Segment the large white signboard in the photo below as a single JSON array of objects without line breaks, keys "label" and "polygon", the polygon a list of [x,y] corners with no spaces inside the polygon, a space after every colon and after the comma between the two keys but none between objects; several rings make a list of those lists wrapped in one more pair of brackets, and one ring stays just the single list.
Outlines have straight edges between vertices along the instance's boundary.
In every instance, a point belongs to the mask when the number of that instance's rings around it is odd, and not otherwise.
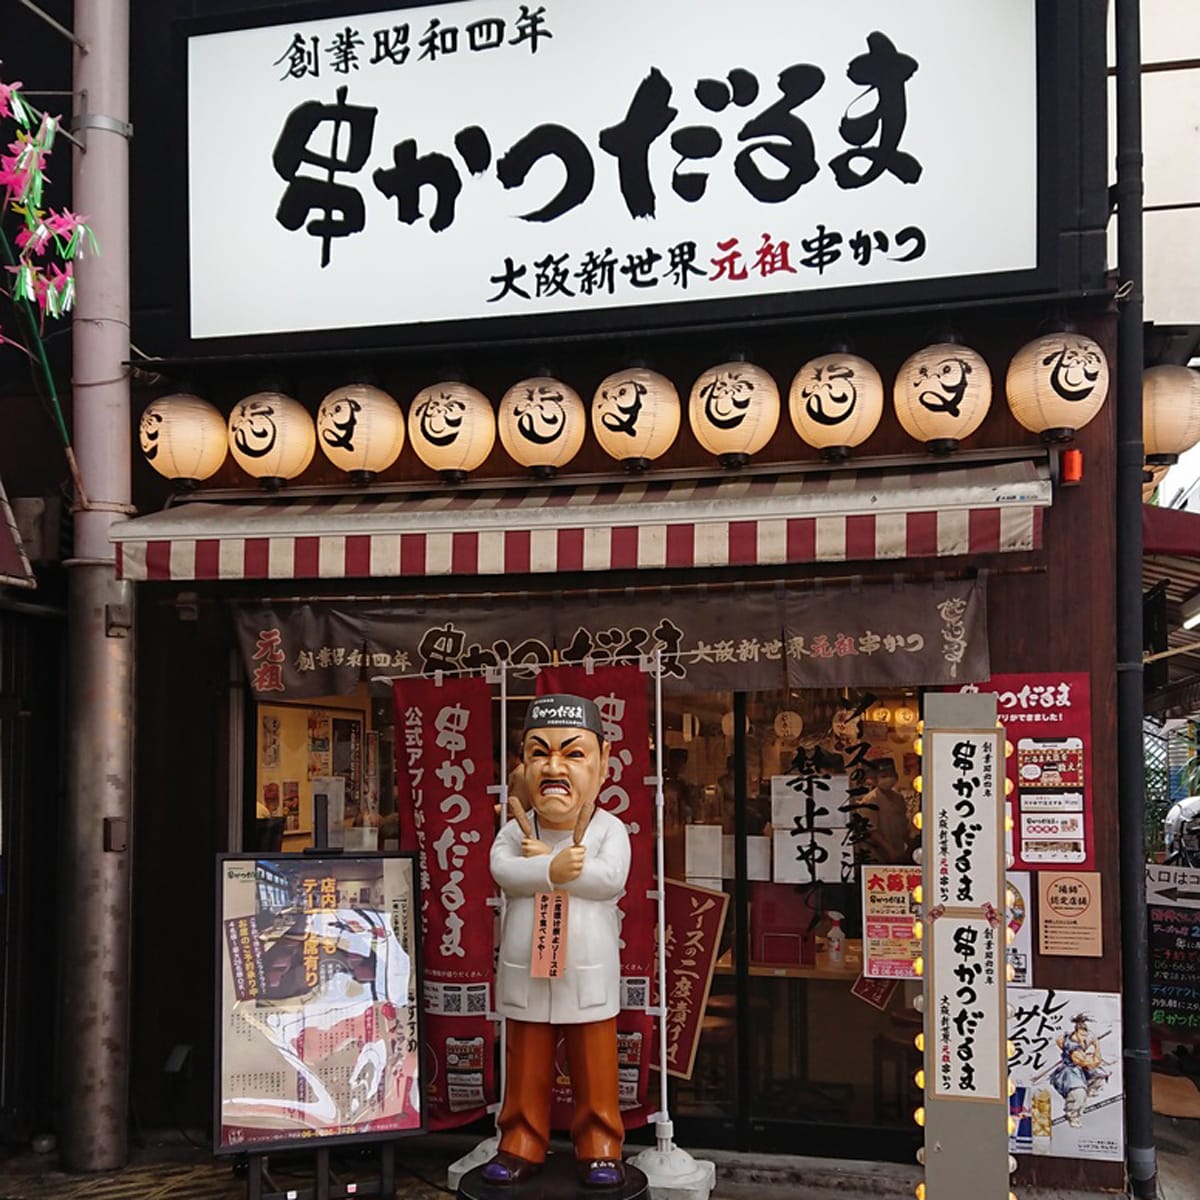
[{"label": "large white signboard", "polygon": [[462,1],[193,36],[188,48],[190,334],[196,338],[587,312],[624,307],[735,299],[1026,270],[1038,266],[1035,0],[867,0],[832,8],[821,0],[608,0]]}]

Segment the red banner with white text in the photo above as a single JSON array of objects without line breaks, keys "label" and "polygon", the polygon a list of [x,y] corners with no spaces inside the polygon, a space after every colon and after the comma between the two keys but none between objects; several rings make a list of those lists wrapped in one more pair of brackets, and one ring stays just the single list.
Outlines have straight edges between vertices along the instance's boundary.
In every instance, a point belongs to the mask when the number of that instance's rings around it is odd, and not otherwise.
[{"label": "red banner with white text", "polygon": [[[635,666],[596,667],[590,675],[584,667],[546,668],[538,675],[537,694],[566,693],[587,697],[597,704],[611,748],[608,775],[597,804],[626,822],[631,842],[631,864],[625,895],[621,901],[621,982],[622,1010],[618,1016],[620,1103],[626,1129],[644,1126],[649,1117],[646,1101],[655,1020],[645,1011],[650,999],[650,980],[654,971],[657,907],[646,895],[656,887],[655,818],[652,786],[644,781],[651,775],[648,677]],[[565,1051],[560,1044],[553,1121],[556,1128],[569,1129],[572,1115]]]},{"label": "red banner with white text", "polygon": [[424,1074],[427,1127],[434,1131],[473,1122],[496,1100],[495,1027],[487,1015],[492,1012],[494,911],[487,903],[494,892],[488,859],[495,828],[493,800],[487,789],[494,773],[490,685],[480,678],[455,678],[442,681],[407,679],[394,684],[396,767],[402,849],[419,851],[421,883],[424,1028]]}]

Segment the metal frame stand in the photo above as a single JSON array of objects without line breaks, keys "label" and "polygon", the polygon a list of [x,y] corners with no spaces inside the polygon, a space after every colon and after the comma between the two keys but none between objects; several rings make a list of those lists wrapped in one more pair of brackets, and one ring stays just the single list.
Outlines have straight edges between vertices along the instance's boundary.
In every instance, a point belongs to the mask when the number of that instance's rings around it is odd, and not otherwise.
[{"label": "metal frame stand", "polygon": [[385,1200],[394,1200],[396,1187],[395,1143],[391,1141],[380,1142],[380,1178],[357,1182],[339,1182],[331,1169],[329,1147],[316,1149],[315,1177],[312,1183],[299,1187],[280,1187],[270,1174],[268,1153],[250,1155],[247,1182],[247,1200],[338,1200],[345,1197],[381,1197]]},{"label": "metal frame stand", "polygon": [[[395,1141],[380,1141],[379,1145],[380,1159],[380,1173],[377,1179],[342,1183],[338,1181],[331,1168],[330,1161],[331,1149],[327,1146],[315,1146],[315,1176],[312,1183],[299,1187],[279,1187],[269,1172],[270,1152],[248,1153],[247,1200],[337,1200],[350,1196],[380,1197],[384,1200],[394,1200],[396,1187],[395,1154]],[[313,844],[303,852],[309,854],[341,854],[341,848],[328,847],[328,798],[322,795],[314,798],[313,829]],[[356,1143],[346,1142],[339,1144],[351,1150]]]}]

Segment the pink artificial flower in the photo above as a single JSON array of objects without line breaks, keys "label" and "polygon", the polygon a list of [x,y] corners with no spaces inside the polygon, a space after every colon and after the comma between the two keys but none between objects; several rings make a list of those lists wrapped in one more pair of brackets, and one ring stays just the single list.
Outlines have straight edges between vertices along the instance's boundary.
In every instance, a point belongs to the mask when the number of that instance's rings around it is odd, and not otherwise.
[{"label": "pink artificial flower", "polygon": [[19,81],[10,84],[6,84],[0,81],[0,117],[12,117],[14,114],[10,99],[13,92],[18,90],[23,84]]}]

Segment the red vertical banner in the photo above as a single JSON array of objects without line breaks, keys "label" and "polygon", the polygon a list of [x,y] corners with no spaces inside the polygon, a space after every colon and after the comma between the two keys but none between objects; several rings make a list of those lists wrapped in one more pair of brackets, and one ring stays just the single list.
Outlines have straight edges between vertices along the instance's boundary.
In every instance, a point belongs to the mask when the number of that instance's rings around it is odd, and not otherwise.
[{"label": "red vertical banner", "polygon": [[[538,676],[538,694],[565,693],[586,697],[597,704],[611,749],[608,774],[597,804],[625,822],[631,841],[631,865],[624,898],[620,901],[621,931],[622,1009],[618,1016],[620,1103],[627,1130],[647,1124],[649,1113],[646,1106],[649,1066],[653,1049],[654,1019],[645,1011],[650,1002],[650,981],[654,971],[657,907],[646,895],[656,888],[655,817],[652,787],[644,781],[651,775],[650,744],[650,718],[646,676],[635,666],[596,667],[590,675],[584,667],[545,668]],[[570,1128],[572,1112],[565,1052],[560,1045],[557,1056],[558,1067],[553,1122],[556,1128]]]},{"label": "red vertical banner", "polygon": [[403,848],[419,852],[421,889],[425,1100],[429,1130],[459,1126],[481,1117],[496,1098],[494,1025],[487,1015],[493,1011],[494,911],[487,903],[494,890],[487,861],[495,827],[493,800],[488,790],[493,770],[491,689],[482,678],[458,678],[442,682],[418,679],[395,682],[396,770]]}]

